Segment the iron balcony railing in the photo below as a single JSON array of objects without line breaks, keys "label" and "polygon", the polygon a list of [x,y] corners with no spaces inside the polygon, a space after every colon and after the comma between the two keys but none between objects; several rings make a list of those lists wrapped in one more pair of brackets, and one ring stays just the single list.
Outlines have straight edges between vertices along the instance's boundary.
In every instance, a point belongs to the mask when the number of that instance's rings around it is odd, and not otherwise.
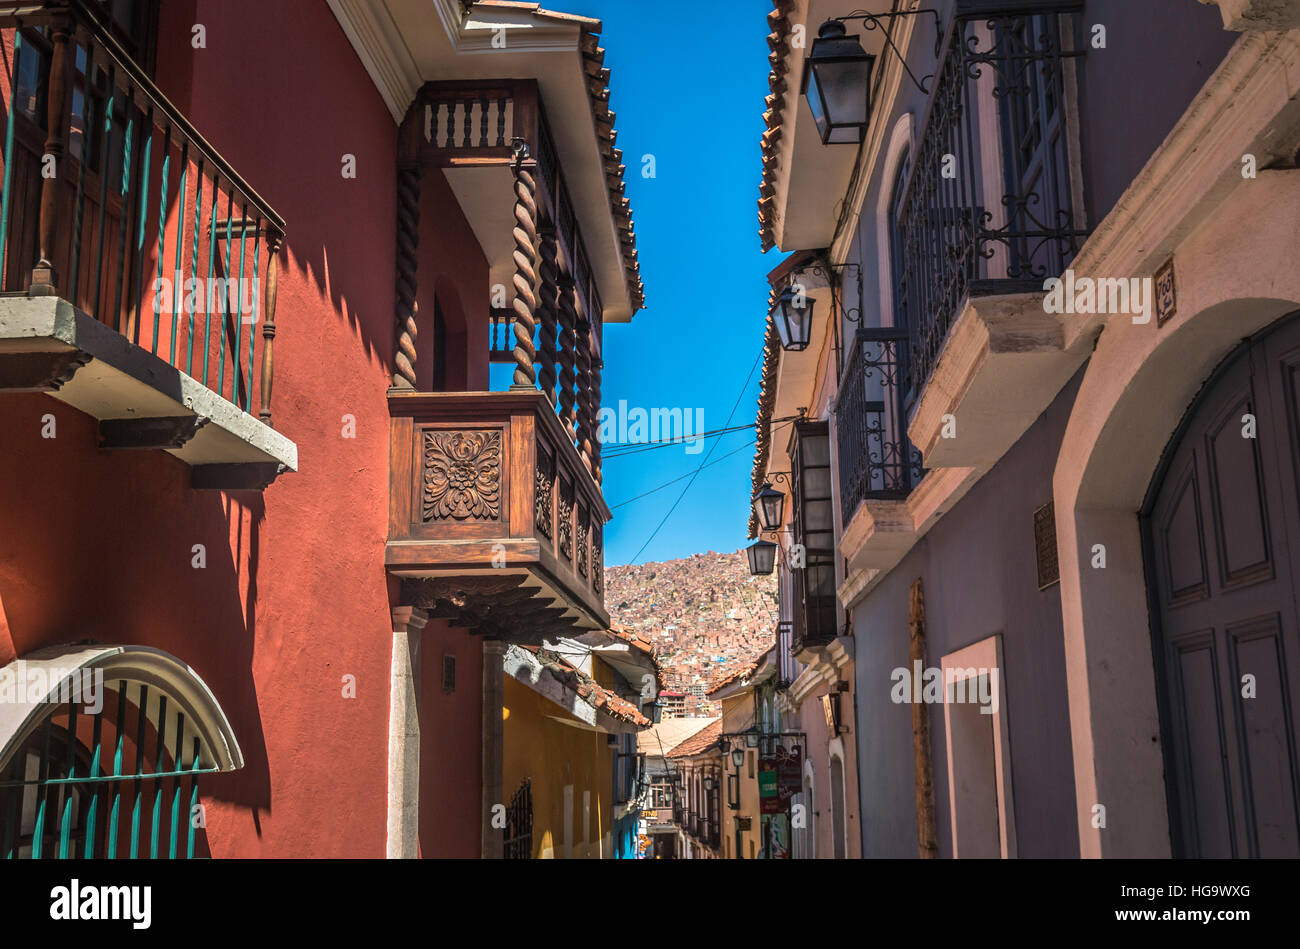
[{"label": "iron balcony railing", "polygon": [[80,0],[0,2],[0,26],[15,31],[4,144],[3,198],[0,202],[0,290],[9,294],[58,295],[269,424],[275,326],[276,258],[284,233],[284,222],[161,92],[118,41],[95,4]]},{"label": "iron balcony railing", "polygon": [[917,397],[935,365],[958,310],[971,292],[1019,292],[1042,288],[1043,279],[1060,274],[1088,235],[1074,201],[1068,111],[1073,88],[1072,59],[1081,55],[1080,0],[1028,2],[959,0],[941,55],[916,154],[895,211],[901,258],[895,265],[895,324],[910,327],[912,341],[907,388]]},{"label": "iron balcony railing", "polygon": [[922,477],[922,457],[908,439],[904,389],[908,365],[908,334],[905,329],[859,329],[853,343],[839,389],[837,408],[837,436],[842,522],[847,526],[861,502],[867,499],[904,500]]}]

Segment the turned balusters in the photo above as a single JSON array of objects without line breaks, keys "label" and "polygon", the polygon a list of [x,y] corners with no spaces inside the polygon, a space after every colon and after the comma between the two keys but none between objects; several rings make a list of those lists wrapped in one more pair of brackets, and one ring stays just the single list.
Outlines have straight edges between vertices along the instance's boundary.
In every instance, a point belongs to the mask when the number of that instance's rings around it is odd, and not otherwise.
[{"label": "turned balusters", "polygon": [[267,237],[268,260],[265,281],[265,305],[263,327],[264,344],[262,353],[261,380],[261,401],[259,417],[262,422],[271,427],[271,405],[273,378],[273,351],[276,332],[276,303],[278,288],[278,257],[283,235],[277,232],[270,232]]},{"label": "turned balusters", "polygon": [[60,19],[49,27],[52,48],[47,105],[47,134],[43,146],[45,161],[52,161],[54,174],[44,176],[41,185],[39,220],[39,259],[32,271],[30,289],[31,295],[53,295],[57,294],[58,274],[53,262],[57,230],[63,223],[63,191],[61,179],[68,132],[67,109],[74,58],[69,55],[69,43],[72,27],[70,20]]}]

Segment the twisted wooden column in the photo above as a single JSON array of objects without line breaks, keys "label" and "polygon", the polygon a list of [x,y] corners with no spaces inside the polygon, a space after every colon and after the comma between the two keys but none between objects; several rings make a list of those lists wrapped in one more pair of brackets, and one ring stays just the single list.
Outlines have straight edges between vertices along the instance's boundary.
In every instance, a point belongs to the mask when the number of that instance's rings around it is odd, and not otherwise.
[{"label": "twisted wooden column", "polygon": [[535,353],[533,337],[536,326],[535,312],[536,300],[533,289],[536,283],[535,263],[537,256],[534,249],[538,235],[535,172],[538,164],[529,155],[528,145],[519,141],[511,164],[514,175],[515,206],[514,211],[516,224],[513,230],[515,273],[513,279],[515,294],[513,302],[515,346],[513,352],[516,367],[514,371],[512,389],[534,389],[536,376],[534,365]]},{"label": "twisted wooden column", "polygon": [[572,440],[576,439],[577,419],[575,408],[576,385],[575,364],[577,342],[576,331],[577,322],[576,299],[576,284],[569,274],[561,274],[559,282],[559,360],[560,364],[559,383],[559,414]]},{"label": "twisted wooden column", "polygon": [[592,444],[594,440],[594,417],[591,398],[592,368],[591,349],[591,323],[584,319],[578,326],[577,365],[577,393],[578,407],[577,416],[578,428],[577,447],[589,471],[593,471],[592,452]]},{"label": "twisted wooden column", "polygon": [[416,293],[417,289],[419,225],[419,202],[421,169],[398,169],[396,284],[396,324],[397,334],[394,359],[393,389],[416,390],[416,378],[414,366],[417,360],[416,339],[418,335]]},{"label": "twisted wooden column", "polygon": [[557,316],[559,289],[557,282],[558,274],[558,245],[554,228],[548,227],[541,233],[540,274],[541,279],[539,349],[540,361],[539,384],[551,405],[555,407],[557,395],[556,388],[557,379],[555,366],[557,342]]},{"label": "twisted wooden column", "polygon": [[599,417],[601,406],[601,382],[603,367],[603,360],[598,358],[592,364],[590,391],[591,410],[593,430],[592,441],[592,472],[594,479],[599,486],[602,481],[601,464],[601,452],[602,448],[599,429]]}]

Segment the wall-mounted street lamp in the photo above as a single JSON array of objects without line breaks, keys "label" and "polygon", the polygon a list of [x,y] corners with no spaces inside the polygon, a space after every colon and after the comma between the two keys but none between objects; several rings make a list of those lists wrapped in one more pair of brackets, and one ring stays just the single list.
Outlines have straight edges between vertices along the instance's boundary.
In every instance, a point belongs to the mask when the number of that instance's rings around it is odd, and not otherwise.
[{"label": "wall-mounted street lamp", "polygon": [[864,50],[857,36],[847,36],[844,22],[832,18],[821,26],[806,61],[802,92],[807,98],[822,144],[856,144],[861,142],[870,116],[869,87],[870,77],[875,58]]},{"label": "wall-mounted street lamp", "polygon": [[764,575],[769,575],[774,571],[777,545],[771,542],[761,539],[756,541],[746,549],[751,575],[757,576]]},{"label": "wall-mounted street lamp", "polygon": [[865,51],[857,35],[848,36],[845,24],[851,20],[861,20],[867,31],[879,29],[883,35],[886,46],[893,51],[914,83],[925,95],[929,94],[923,82],[917,80],[892,38],[888,26],[894,16],[909,16],[928,13],[936,17],[936,58],[940,52],[942,37],[940,14],[934,9],[918,9],[909,11],[897,11],[881,16],[859,13],[827,20],[820,28],[806,60],[801,91],[808,101],[822,144],[860,144],[871,116],[870,83],[875,57]]},{"label": "wall-mounted street lamp", "polygon": [[744,763],[745,751],[742,747],[737,747],[731,751],[731,756],[734,767],[739,771]]},{"label": "wall-mounted street lamp", "polygon": [[766,531],[776,531],[780,529],[783,521],[783,511],[785,496],[782,492],[775,490],[770,483],[765,483],[753,500],[753,510],[762,529]]},{"label": "wall-mounted street lamp", "polygon": [[778,297],[773,307],[773,318],[782,348],[788,352],[796,352],[805,350],[809,343],[815,300],[805,292],[792,284],[787,286]]},{"label": "wall-mounted street lamp", "polygon": [[714,788],[715,784],[715,780],[712,776],[704,778],[704,784],[705,790],[711,792]]}]

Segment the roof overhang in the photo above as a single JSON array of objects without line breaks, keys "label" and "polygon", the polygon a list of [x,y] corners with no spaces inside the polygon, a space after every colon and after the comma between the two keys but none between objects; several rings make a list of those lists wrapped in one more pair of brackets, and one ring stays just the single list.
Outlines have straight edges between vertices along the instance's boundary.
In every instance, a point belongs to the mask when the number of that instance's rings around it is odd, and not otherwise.
[{"label": "roof overhang", "polygon": [[[860,149],[849,144],[823,145],[801,90],[805,59],[823,21],[857,11],[882,15],[890,13],[895,0],[772,0],[774,10],[768,21],[774,27],[768,43],[773,49],[763,146],[763,184],[760,205],[760,229],[765,251],[773,243],[783,251],[830,246],[837,227],[836,207],[846,192]],[[857,36],[866,52],[877,57],[877,72],[884,62],[884,35],[880,29],[867,30],[859,20],[846,24],[850,36]],[[802,49],[792,45],[791,37],[801,24],[805,40]]]},{"label": "roof overhang", "polygon": [[[564,172],[604,308],[603,322],[628,322],[641,304],[639,277],[629,280],[629,268],[636,269],[635,241],[626,244],[613,215],[615,201],[621,202],[621,173],[615,183],[606,166],[606,153],[613,141],[612,129],[598,127],[593,98],[608,103],[608,71],[597,66],[604,53],[594,43],[601,21],[542,10],[537,4],[482,0],[465,12],[459,0],[327,0],[397,124],[402,122],[420,87],[428,81],[536,79],[559,162]],[[465,205],[490,190],[510,195],[510,171],[505,166],[481,169],[446,169],[446,175],[494,268],[491,281],[509,286],[509,274],[502,269],[511,256],[513,219],[508,202],[499,202],[505,216],[501,224]],[[496,189],[483,188],[483,174],[501,178]],[[622,155],[612,148],[614,162]]]}]

